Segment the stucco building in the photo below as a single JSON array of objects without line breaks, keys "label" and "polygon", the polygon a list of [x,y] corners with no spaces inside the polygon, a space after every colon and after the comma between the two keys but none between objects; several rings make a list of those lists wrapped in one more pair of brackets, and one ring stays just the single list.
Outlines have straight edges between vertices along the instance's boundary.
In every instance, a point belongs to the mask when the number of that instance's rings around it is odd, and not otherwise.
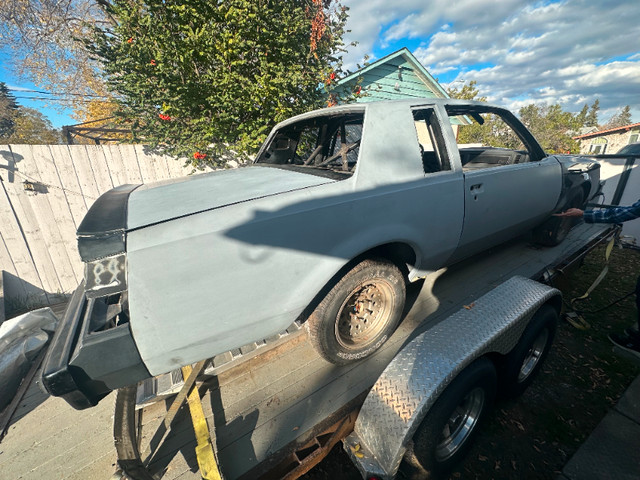
[{"label": "stucco building", "polygon": [[627,144],[640,142],[640,122],[619,127],[592,132],[573,137],[580,142],[580,154],[614,154]]}]

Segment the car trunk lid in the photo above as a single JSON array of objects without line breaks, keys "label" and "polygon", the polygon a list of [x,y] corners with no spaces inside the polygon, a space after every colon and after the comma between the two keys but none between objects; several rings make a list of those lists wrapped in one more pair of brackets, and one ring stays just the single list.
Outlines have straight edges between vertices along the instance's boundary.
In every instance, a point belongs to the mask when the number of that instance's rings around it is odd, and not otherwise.
[{"label": "car trunk lid", "polygon": [[291,171],[284,169],[252,166],[244,168],[218,171],[143,185],[133,191],[129,197],[127,217],[127,230],[136,229],[193,214],[255,199],[333,182],[333,179]]}]

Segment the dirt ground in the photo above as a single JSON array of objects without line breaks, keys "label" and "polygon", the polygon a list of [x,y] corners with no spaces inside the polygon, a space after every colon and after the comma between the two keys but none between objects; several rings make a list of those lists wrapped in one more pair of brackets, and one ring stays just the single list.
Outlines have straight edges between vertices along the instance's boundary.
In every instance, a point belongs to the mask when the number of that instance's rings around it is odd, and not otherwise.
[{"label": "dirt ground", "polygon": [[[634,290],[636,279],[640,272],[640,250],[613,248],[608,274],[587,300],[575,303],[575,308],[592,312],[605,308],[599,312],[582,314],[590,327],[581,331],[562,319],[557,330],[554,345],[539,376],[521,397],[510,401],[498,401],[465,460],[451,475],[450,479],[555,479],[565,464],[640,372],[638,364],[616,354],[606,335],[612,332],[620,332],[636,322],[636,309],[633,295],[606,309],[610,303]],[[556,286],[563,291],[565,302],[582,295],[596,278],[605,264],[603,246],[593,251],[586,257],[582,266],[566,277],[557,279]],[[309,480],[361,479],[339,443],[324,461],[302,478]]]}]

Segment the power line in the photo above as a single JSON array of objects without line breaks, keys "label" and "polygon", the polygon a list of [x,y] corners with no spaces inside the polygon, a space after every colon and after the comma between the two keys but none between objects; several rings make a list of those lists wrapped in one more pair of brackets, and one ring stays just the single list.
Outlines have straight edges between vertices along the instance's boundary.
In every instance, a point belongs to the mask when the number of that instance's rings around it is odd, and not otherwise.
[{"label": "power line", "polygon": [[[92,99],[75,99],[63,98],[39,97],[35,97],[27,96],[29,97],[17,96],[13,96],[18,100],[36,100],[52,102],[54,101],[69,102],[73,101],[74,102],[87,102],[87,103],[91,102],[96,101],[95,99],[91,100]],[[105,96],[101,98],[106,98]]]},{"label": "power line", "polygon": [[9,86],[8,90],[14,92],[18,92],[35,93],[43,95],[69,96],[73,96],[95,98],[100,98],[109,99],[110,97],[102,95],[98,95],[77,93],[68,92],[58,93],[30,89],[16,88],[10,88]]}]

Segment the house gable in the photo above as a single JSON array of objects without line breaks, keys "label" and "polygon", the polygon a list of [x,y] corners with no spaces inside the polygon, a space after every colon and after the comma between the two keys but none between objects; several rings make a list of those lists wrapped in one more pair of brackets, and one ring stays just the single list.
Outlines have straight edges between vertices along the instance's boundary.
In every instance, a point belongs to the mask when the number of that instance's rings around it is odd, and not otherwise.
[{"label": "house gable", "polygon": [[361,102],[369,102],[383,100],[394,100],[412,98],[449,98],[446,92],[411,53],[407,48],[403,48],[387,56],[340,80],[337,84],[351,91],[361,78],[360,86],[364,94],[356,101]]}]

